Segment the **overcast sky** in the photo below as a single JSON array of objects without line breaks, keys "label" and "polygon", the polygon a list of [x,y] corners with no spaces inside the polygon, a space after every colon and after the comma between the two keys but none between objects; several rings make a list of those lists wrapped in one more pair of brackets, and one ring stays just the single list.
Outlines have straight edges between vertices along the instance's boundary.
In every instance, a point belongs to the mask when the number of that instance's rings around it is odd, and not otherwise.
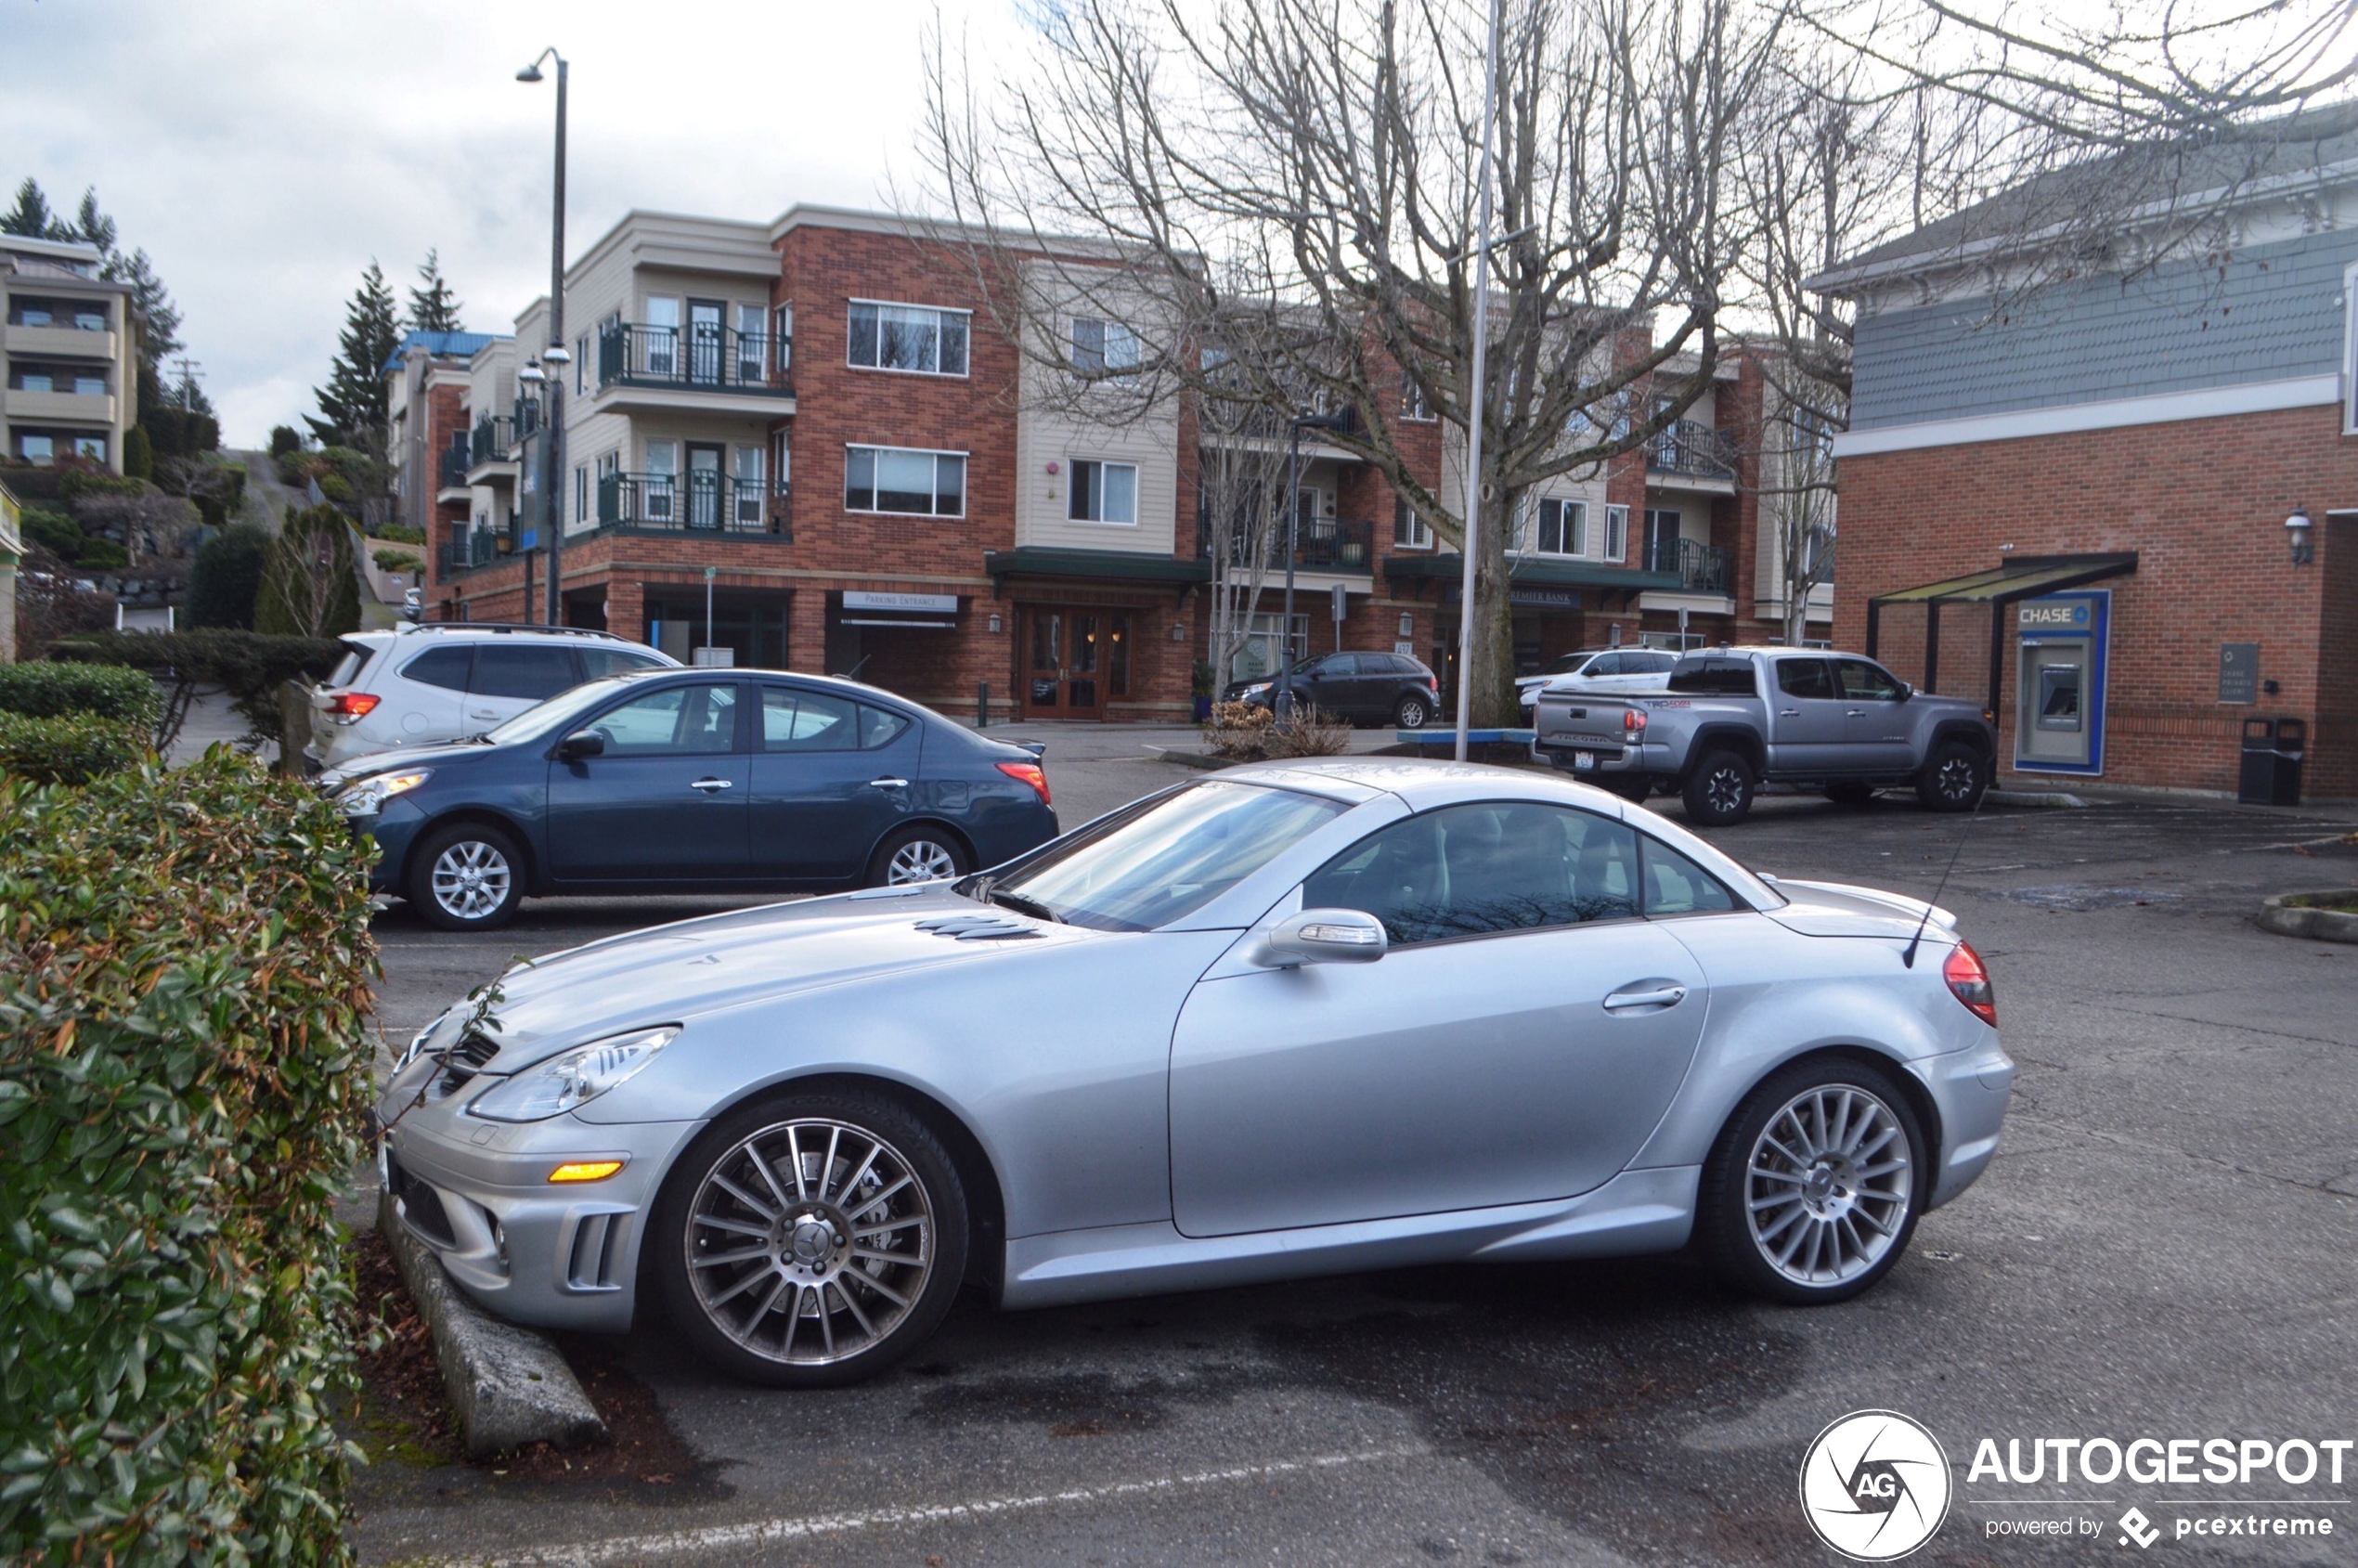
[{"label": "overcast sky", "polygon": [[[371,256],[405,292],[428,248],[436,246],[473,330],[510,330],[516,309],[547,289],[553,84],[519,84],[513,71],[551,43],[570,60],[567,249],[575,258],[632,206],[768,220],[797,201],[881,207],[891,181],[922,180],[914,149],[922,102],[921,38],[935,8],[917,0],[0,0],[0,206],[27,174],[68,214],[92,185],[128,248],[146,247],[184,316],[182,336],[223,419],[225,445],[262,446],[271,426],[312,410],[353,287]],[[948,29],[984,50],[1017,23],[1015,0],[940,0]]]}]

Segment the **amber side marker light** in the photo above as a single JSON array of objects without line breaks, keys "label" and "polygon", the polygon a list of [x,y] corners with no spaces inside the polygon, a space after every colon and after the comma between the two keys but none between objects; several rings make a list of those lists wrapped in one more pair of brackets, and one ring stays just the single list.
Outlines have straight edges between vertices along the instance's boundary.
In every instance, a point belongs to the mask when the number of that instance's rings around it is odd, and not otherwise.
[{"label": "amber side marker light", "polygon": [[551,1184],[593,1182],[604,1179],[617,1173],[624,1167],[625,1161],[616,1160],[565,1162],[556,1167],[548,1178]]}]

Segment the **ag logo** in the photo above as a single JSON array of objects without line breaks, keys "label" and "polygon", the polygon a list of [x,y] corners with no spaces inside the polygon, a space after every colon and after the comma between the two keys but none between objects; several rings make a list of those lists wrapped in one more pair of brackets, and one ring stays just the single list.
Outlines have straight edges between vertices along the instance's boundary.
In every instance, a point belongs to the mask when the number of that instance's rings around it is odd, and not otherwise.
[{"label": "ag logo", "polygon": [[1907,1556],[1931,1538],[1944,1520],[1951,1499],[1951,1473],[1943,1450],[1928,1430],[1910,1418],[1887,1410],[1855,1412],[1830,1424],[1812,1443],[1802,1465],[1800,1489],[1805,1514],[1816,1534],[1838,1553],[1861,1562],[1885,1562]]}]

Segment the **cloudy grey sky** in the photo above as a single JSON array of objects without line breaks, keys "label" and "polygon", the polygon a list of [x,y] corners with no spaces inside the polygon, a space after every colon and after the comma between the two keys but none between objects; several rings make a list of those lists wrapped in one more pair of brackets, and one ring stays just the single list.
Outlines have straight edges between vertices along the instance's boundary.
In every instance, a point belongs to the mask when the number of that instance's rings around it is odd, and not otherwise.
[{"label": "cloudy grey sky", "polygon": [[[0,0],[0,203],[28,174],[66,211],[93,185],[128,247],[145,246],[186,317],[182,335],[222,416],[227,445],[262,445],[271,426],[310,409],[359,272],[373,256],[404,291],[429,247],[437,247],[473,330],[509,330],[514,311],[546,288],[553,84],[520,85],[513,71],[552,42],[570,60],[568,256],[577,256],[631,206],[767,220],[797,201],[883,206],[890,181],[923,177],[913,151],[922,106],[921,39],[935,13],[930,0]],[[946,28],[983,50],[1016,23],[1014,0],[941,0]]]}]

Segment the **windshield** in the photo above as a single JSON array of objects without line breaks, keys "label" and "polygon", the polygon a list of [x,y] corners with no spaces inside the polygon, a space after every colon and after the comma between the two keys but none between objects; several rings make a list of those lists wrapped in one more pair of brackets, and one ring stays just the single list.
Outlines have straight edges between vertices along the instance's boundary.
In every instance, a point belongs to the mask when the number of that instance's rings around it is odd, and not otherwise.
[{"label": "windshield", "polygon": [[1052,847],[1003,879],[973,878],[960,889],[978,898],[1008,894],[1062,922],[1110,931],[1140,931],[1169,924],[1192,913],[1348,808],[1341,802],[1278,788],[1208,781],[1138,803]]},{"label": "windshield", "polygon": [[1546,667],[1542,673],[1549,676],[1572,673],[1579,669],[1595,655],[1592,652],[1581,652],[1561,656]]},{"label": "windshield", "polygon": [[571,720],[615,694],[639,676],[614,676],[590,681],[561,693],[486,732],[482,738],[488,744],[502,745],[531,741],[569,727]]}]

